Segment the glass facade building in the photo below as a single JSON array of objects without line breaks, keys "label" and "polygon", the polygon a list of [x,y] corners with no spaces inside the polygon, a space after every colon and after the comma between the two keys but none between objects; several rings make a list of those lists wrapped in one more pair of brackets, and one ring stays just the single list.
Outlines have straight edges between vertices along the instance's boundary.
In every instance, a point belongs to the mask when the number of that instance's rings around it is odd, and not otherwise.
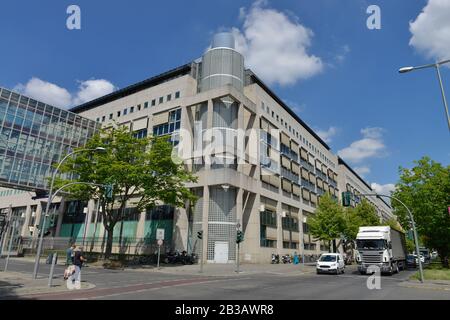
[{"label": "glass facade building", "polygon": [[86,141],[101,127],[96,122],[85,118],[66,110],[54,107],[0,87],[0,186],[31,190],[45,190],[48,183],[47,179],[51,174],[51,166],[60,161],[63,156],[75,148],[85,145]]}]

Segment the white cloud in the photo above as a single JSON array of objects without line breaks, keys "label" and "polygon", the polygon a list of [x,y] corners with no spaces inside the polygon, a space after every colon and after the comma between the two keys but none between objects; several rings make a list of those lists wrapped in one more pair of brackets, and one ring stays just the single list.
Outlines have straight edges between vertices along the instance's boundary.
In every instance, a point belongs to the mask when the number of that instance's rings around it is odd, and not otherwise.
[{"label": "white cloud", "polygon": [[386,147],[383,141],[382,137],[384,129],[377,127],[369,127],[361,130],[361,134],[363,135],[363,138],[359,140],[353,142],[350,146],[338,151],[338,155],[345,160],[355,163],[359,163],[364,160],[370,158],[377,157],[381,157],[385,155]]},{"label": "white cloud", "polygon": [[369,166],[358,166],[360,167],[355,167],[354,169],[361,177],[365,177],[367,174],[371,172],[371,170]]},{"label": "white cloud", "polygon": [[372,189],[378,194],[390,195],[393,190],[394,192],[395,188],[395,184],[387,184],[381,185],[377,183],[372,183],[371,186]]},{"label": "white cloud", "polygon": [[44,81],[38,78],[32,77],[25,85],[19,84],[13,89],[25,95],[54,106],[61,107],[68,107],[71,103],[71,94],[67,90],[49,82]]},{"label": "white cloud", "polygon": [[97,80],[89,80],[80,82],[79,90],[74,99],[74,103],[75,105],[84,103],[95,99],[102,96],[110,93],[114,91],[116,87],[112,83],[108,81],[103,79]]},{"label": "white cloud", "polygon": [[308,53],[313,35],[312,31],[298,22],[296,17],[288,17],[285,13],[272,9],[266,8],[267,1],[256,1],[250,8],[248,12],[241,7],[239,17],[244,21],[242,30],[233,27],[232,31],[236,40],[236,49],[242,53],[246,59],[246,63],[257,75],[270,84],[291,85],[302,79],[306,79],[313,76],[322,71],[323,65],[321,58]]},{"label": "white cloud", "polygon": [[72,94],[66,89],[58,86],[58,85],[33,77],[24,85],[19,83],[13,90],[35,99],[60,108],[66,108],[89,101],[112,92],[116,89],[112,83],[104,79],[96,80],[94,79],[85,81],[81,81],[77,93]]},{"label": "white cloud", "polygon": [[333,137],[338,133],[338,128],[332,126],[327,130],[316,130],[316,132],[322,140],[323,140],[327,143],[329,143],[331,142]]},{"label": "white cloud", "polygon": [[412,34],[409,44],[428,58],[433,59],[448,59],[450,56],[450,0],[429,0],[427,4],[413,22],[410,22],[409,29]]}]

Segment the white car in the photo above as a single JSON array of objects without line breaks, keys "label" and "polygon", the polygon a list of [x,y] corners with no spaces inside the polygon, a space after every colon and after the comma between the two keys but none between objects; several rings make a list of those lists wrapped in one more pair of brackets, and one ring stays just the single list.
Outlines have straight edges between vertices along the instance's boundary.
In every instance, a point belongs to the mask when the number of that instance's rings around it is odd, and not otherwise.
[{"label": "white car", "polygon": [[316,270],[317,274],[324,273],[331,273],[335,274],[344,273],[345,271],[345,264],[344,259],[342,254],[338,253],[323,253],[317,261],[316,266]]}]

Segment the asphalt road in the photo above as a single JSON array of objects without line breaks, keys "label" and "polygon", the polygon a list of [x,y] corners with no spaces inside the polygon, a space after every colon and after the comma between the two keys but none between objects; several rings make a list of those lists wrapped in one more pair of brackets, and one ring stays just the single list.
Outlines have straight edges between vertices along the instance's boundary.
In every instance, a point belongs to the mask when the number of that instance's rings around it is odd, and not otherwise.
[{"label": "asphalt road", "polygon": [[[356,271],[354,266],[349,266],[345,274],[339,275],[294,274],[256,273],[218,277],[195,274],[173,274],[144,270],[107,270],[87,267],[82,269],[82,280],[96,284],[95,288],[87,290],[78,290],[62,293],[43,294],[38,296],[33,296],[34,299],[87,299],[174,300],[244,300],[275,300],[308,299],[345,299],[354,300],[377,299],[389,300],[404,299],[441,299],[450,300],[450,291],[405,287],[405,282],[414,271],[410,270],[401,272],[392,276],[381,276],[381,290],[369,290],[366,284],[368,276],[359,275]],[[30,278],[34,263],[15,259],[10,261],[9,271],[21,272]],[[47,277],[49,272],[49,265],[41,264],[39,277]],[[57,265],[55,272],[60,278],[65,268]],[[0,262],[0,268],[3,269],[4,258]]]}]

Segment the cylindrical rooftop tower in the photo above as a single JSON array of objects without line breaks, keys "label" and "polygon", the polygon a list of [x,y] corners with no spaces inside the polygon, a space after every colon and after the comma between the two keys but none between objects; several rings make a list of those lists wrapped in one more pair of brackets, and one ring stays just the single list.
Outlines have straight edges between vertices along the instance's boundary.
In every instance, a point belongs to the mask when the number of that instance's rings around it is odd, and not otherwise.
[{"label": "cylindrical rooftop tower", "polygon": [[205,91],[224,86],[229,84],[241,91],[243,90],[244,72],[244,59],[242,55],[235,50],[235,40],[233,35],[228,32],[225,32],[214,35],[211,47],[202,57],[202,71],[200,91]]}]

